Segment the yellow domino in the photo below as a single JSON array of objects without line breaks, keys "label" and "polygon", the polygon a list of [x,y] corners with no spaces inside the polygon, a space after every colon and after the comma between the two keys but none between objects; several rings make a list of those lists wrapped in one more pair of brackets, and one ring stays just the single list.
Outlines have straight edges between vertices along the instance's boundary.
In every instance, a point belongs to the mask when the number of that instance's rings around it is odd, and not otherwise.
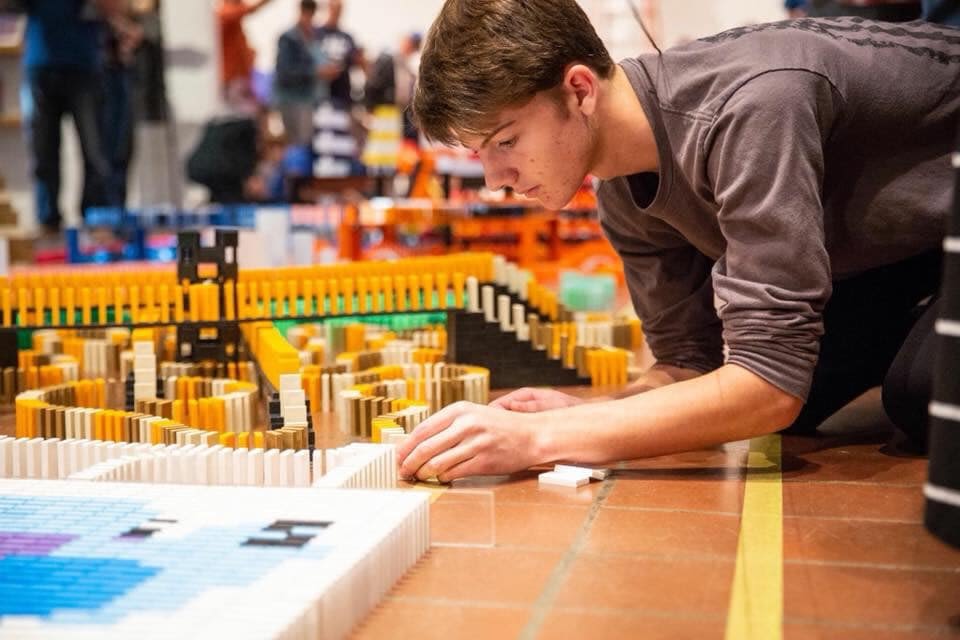
[{"label": "yellow domino", "polygon": [[34,292],[34,306],[36,322],[35,322],[36,326],[45,326],[45,307],[46,303],[45,296],[46,291],[42,288],[37,288]]},{"label": "yellow domino", "polygon": [[444,309],[448,307],[448,296],[449,274],[445,271],[441,271],[436,274],[436,285],[438,297],[438,307]]},{"label": "yellow domino", "polygon": [[454,297],[454,307],[458,309],[464,309],[464,293],[466,278],[463,272],[454,272],[452,276],[452,282]]},{"label": "yellow domino", "polygon": [[353,278],[343,278],[341,281],[341,288],[343,295],[343,299],[344,313],[351,314],[354,312],[354,288],[355,284]]}]

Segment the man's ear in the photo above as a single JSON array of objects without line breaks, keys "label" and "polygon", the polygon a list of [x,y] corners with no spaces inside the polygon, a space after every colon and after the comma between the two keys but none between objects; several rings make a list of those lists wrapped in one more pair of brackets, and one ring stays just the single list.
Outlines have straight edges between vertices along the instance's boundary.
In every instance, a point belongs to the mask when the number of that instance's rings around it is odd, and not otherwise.
[{"label": "man's ear", "polygon": [[563,87],[573,106],[585,116],[590,116],[596,111],[600,79],[594,71],[584,64],[573,64],[568,67],[564,74]]}]

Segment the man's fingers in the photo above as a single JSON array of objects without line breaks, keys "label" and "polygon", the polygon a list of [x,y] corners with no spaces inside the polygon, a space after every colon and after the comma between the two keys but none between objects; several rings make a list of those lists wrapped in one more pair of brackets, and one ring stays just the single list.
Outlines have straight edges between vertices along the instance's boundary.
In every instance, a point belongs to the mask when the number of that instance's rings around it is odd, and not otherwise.
[{"label": "man's fingers", "polygon": [[461,478],[483,474],[487,471],[478,457],[474,456],[470,456],[438,475],[437,478],[440,482],[448,483]]},{"label": "man's fingers", "polygon": [[[459,444],[465,434],[461,424],[458,428],[456,417],[445,428],[422,440],[405,458],[400,466],[400,476],[406,478],[415,476],[423,477],[420,471],[423,466],[433,459]],[[429,477],[437,474],[433,473]]]},{"label": "man's fingers", "polygon": [[425,440],[445,429],[458,417],[472,409],[475,405],[467,402],[457,402],[441,410],[418,425],[406,440],[397,447],[397,461],[402,465],[410,453]]},{"label": "man's fingers", "polygon": [[516,412],[531,413],[535,413],[540,411],[543,409],[542,404],[539,400],[516,400],[510,402],[508,406],[504,407],[505,409]]},{"label": "man's fingers", "polygon": [[[475,448],[464,440],[460,440],[442,450],[424,463],[415,473],[416,477],[420,480],[427,480],[435,477],[443,482],[446,472],[450,469],[459,465],[464,461],[473,457]],[[432,444],[433,440],[442,438],[447,434],[441,434],[423,444],[426,446]],[[454,432],[451,428],[447,433]]]},{"label": "man's fingers", "polygon": [[529,401],[536,398],[536,390],[532,388],[527,387],[515,390],[491,402],[489,406],[501,408],[508,408],[510,404],[519,401]]}]

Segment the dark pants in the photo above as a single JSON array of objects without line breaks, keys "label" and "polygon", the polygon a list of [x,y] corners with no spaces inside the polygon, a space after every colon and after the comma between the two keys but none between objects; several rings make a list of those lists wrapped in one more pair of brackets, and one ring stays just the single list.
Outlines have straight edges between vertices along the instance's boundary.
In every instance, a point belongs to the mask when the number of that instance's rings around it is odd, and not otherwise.
[{"label": "dark pants", "polygon": [[930,401],[933,360],[933,324],[936,317],[936,302],[941,274],[942,256],[938,250],[834,283],[833,294],[824,311],[824,334],[808,400],[796,421],[787,430],[791,433],[811,433],[825,420],[868,389],[882,385],[884,407],[891,420],[919,447],[925,446],[927,436],[927,407]]},{"label": "dark pants", "polygon": [[110,170],[104,151],[98,112],[102,105],[102,80],[99,74],[71,68],[33,68],[27,73],[34,109],[30,124],[30,140],[33,154],[37,216],[40,223],[50,228],[58,228],[62,218],[59,206],[59,195],[61,179],[60,165],[61,125],[64,115],[70,114],[74,120],[84,160],[84,185],[81,206],[81,214],[88,206],[110,206],[116,204],[116,199],[110,197],[108,185]]},{"label": "dark pants", "polygon": [[132,89],[133,79],[131,71],[125,67],[107,69],[104,73],[104,98],[101,119],[101,132],[104,143],[104,149],[110,172],[107,187],[109,195],[119,207],[126,205],[128,173],[134,149],[134,137],[135,133]]}]

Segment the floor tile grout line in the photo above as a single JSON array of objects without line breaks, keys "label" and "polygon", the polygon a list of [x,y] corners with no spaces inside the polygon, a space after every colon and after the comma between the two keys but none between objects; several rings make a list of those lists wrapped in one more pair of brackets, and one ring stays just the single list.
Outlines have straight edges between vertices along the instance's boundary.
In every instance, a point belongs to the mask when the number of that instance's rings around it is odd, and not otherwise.
[{"label": "floor tile grout line", "polygon": [[611,492],[617,481],[614,476],[605,481],[602,488],[598,491],[579,531],[567,550],[555,566],[547,580],[546,585],[533,605],[531,615],[527,623],[519,635],[520,640],[534,640],[541,629],[562,585],[579,553],[583,549],[588,535],[596,518],[600,512],[600,508]]}]

